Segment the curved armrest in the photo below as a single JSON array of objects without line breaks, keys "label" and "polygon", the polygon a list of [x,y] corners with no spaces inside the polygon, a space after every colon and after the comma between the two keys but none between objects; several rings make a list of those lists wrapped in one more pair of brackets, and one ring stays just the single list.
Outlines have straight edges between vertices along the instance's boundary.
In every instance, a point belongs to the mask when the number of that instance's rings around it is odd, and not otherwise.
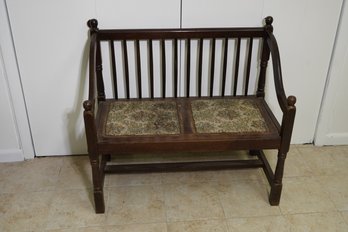
[{"label": "curved armrest", "polygon": [[296,102],[296,97],[290,95],[287,99],[285,93],[282,79],[282,75],[280,58],[279,51],[276,39],[271,31],[267,31],[267,38],[266,38],[268,46],[269,46],[272,58],[274,80],[277,98],[282,111],[284,113],[288,111],[288,107],[293,106]]},{"label": "curved armrest", "polygon": [[89,62],[89,89],[88,100],[86,100],[83,104],[85,110],[88,111],[94,111],[95,99],[96,97],[95,92],[96,86],[95,88],[96,80],[96,61],[97,41],[97,37],[96,33],[91,35],[90,43]]}]

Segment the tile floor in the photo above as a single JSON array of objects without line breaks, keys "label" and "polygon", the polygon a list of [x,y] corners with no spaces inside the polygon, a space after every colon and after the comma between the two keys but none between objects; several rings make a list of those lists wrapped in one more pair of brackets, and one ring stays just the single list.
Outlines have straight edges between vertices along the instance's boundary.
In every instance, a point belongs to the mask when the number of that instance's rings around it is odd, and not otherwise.
[{"label": "tile floor", "polygon": [[[348,231],[348,182],[346,178],[348,174],[348,146],[326,147],[314,147],[310,145],[297,145],[291,147],[286,164],[283,193],[279,207],[268,205],[268,198],[269,187],[261,169],[205,172],[145,174],[139,175],[108,175],[105,182],[106,214],[96,215],[94,211],[89,162],[86,156],[49,157],[36,159],[18,163],[0,163],[0,231],[63,231],[67,232],[80,231],[109,231],[174,232],[193,231],[238,232],[287,231],[314,232]],[[273,168],[276,161],[276,153],[272,151],[266,153]],[[243,152],[239,152],[234,156],[247,157]],[[173,161],[183,157],[170,156]],[[208,156],[204,154],[199,158],[204,159]],[[137,159],[137,155],[133,155],[132,159]],[[118,161],[123,163],[121,156]],[[189,154],[187,159],[193,158]]]}]

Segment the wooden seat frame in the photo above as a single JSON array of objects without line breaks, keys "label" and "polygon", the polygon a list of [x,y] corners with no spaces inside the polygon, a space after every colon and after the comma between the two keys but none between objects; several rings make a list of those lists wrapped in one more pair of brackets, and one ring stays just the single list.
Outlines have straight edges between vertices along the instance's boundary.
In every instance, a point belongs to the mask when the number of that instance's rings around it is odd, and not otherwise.
[{"label": "wooden seat frame", "polygon": [[[258,28],[225,28],[203,29],[157,29],[127,30],[98,30],[98,22],[94,18],[88,21],[90,32],[89,81],[89,98],[83,103],[84,111],[84,118],[89,155],[92,171],[95,206],[96,213],[105,213],[103,187],[105,173],[130,173],[211,170],[238,168],[263,168],[265,174],[271,187],[269,201],[271,205],[278,205],[280,200],[285,159],[289,149],[296,109],[295,104],[297,99],[293,96],[286,97],[283,86],[280,59],[277,42],[273,34],[273,18],[269,16],[265,20],[265,26]],[[253,38],[260,38],[262,46],[257,90],[254,95],[248,95],[248,83],[243,96],[258,102],[261,110],[268,120],[267,124],[275,129],[271,133],[261,134],[250,133],[199,134],[195,133],[187,120],[190,109],[190,50],[190,40],[197,39],[200,43],[200,54],[202,54],[202,39],[211,39],[212,51],[215,52],[215,39],[222,38],[226,40],[230,38],[237,39],[237,63],[239,60],[240,38],[248,38],[252,41],[248,44],[251,52]],[[129,81],[128,58],[126,41],[134,41],[136,52],[138,85],[141,81],[139,40],[149,40],[150,77],[153,84],[153,68],[152,39],[161,41],[162,68],[161,75],[165,87],[165,51],[164,40],[172,40],[174,48],[174,96],[170,98],[166,97],[165,88],[162,88],[162,99],[175,99],[179,107],[179,115],[183,115],[181,122],[183,126],[180,135],[171,136],[167,135],[132,136],[105,136],[103,132],[107,113],[107,102],[118,101],[116,92],[115,99],[106,99],[105,94],[102,68],[101,41],[109,41],[113,65],[113,77],[116,81],[114,41],[122,41],[125,77],[126,100],[130,98],[130,88],[137,88],[138,95],[137,100],[143,100],[140,86],[130,86]],[[204,161],[144,164],[125,164],[109,165],[110,155],[139,152],[204,152],[225,151],[229,150],[249,150],[251,155],[255,155],[257,159],[246,160]],[[278,102],[283,114],[281,124],[279,124],[264,99],[266,70],[270,55],[272,58],[274,82]],[[177,96],[178,56],[176,52],[179,40],[185,40],[188,48],[186,55],[186,74],[188,80],[186,84],[186,97]],[[262,149],[278,149],[278,159],[274,174],[265,156]],[[216,98],[213,96],[214,62],[215,54],[212,55],[210,76],[211,82],[209,95],[203,99]],[[222,90],[225,89],[227,49],[225,47],[224,54]],[[202,58],[198,55],[199,75],[201,75],[202,65]],[[250,57],[247,63],[247,84],[249,80],[250,62]],[[150,85],[150,98],[154,98],[154,86]],[[220,98],[229,97],[222,91]],[[194,98],[202,98],[200,89],[198,95]],[[235,89],[232,97],[238,98]],[[238,77],[238,64],[235,71]]]}]

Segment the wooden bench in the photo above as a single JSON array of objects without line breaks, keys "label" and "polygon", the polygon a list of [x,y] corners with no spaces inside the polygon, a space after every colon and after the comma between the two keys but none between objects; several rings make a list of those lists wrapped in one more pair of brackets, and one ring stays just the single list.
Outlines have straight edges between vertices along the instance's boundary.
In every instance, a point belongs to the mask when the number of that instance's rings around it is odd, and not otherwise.
[{"label": "wooden bench", "polygon": [[[88,21],[90,32],[89,78],[89,97],[84,103],[84,118],[90,161],[92,168],[94,195],[96,213],[105,213],[103,190],[104,177],[105,173],[129,173],[210,170],[237,168],[263,168],[271,188],[269,199],[270,205],[278,205],[280,201],[284,163],[289,147],[296,110],[295,106],[296,98],[292,96],[286,97],[283,86],[279,53],[277,43],[273,34],[272,17],[266,17],[264,27],[252,28],[170,29],[108,30],[98,29],[98,22],[94,18]],[[111,155],[138,153],[175,152],[211,152],[231,150],[246,150],[257,158],[246,160],[220,160],[165,163],[109,164]],[[272,59],[275,89],[280,108],[283,114],[281,123],[278,122],[264,99],[266,70],[270,55]],[[278,159],[274,174],[262,149],[278,149]],[[105,93],[107,88],[113,90],[112,94],[106,98]],[[110,66],[107,72],[102,70]]]}]

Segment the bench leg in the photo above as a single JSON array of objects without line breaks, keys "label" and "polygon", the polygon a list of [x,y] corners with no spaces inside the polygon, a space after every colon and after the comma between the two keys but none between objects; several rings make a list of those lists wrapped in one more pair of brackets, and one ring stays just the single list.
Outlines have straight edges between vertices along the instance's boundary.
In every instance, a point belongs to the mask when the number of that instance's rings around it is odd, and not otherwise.
[{"label": "bench leg", "polygon": [[95,209],[96,213],[104,213],[105,211],[105,207],[103,189],[103,173],[99,164],[99,157],[96,155],[90,155],[90,161],[92,169],[93,187],[94,193]]},{"label": "bench leg", "polygon": [[284,169],[284,165],[287,153],[284,154],[280,152],[278,152],[278,157],[277,164],[276,168],[273,182],[271,185],[271,189],[269,199],[270,204],[275,206],[278,205],[279,205],[281,195],[282,187],[282,181]]}]

